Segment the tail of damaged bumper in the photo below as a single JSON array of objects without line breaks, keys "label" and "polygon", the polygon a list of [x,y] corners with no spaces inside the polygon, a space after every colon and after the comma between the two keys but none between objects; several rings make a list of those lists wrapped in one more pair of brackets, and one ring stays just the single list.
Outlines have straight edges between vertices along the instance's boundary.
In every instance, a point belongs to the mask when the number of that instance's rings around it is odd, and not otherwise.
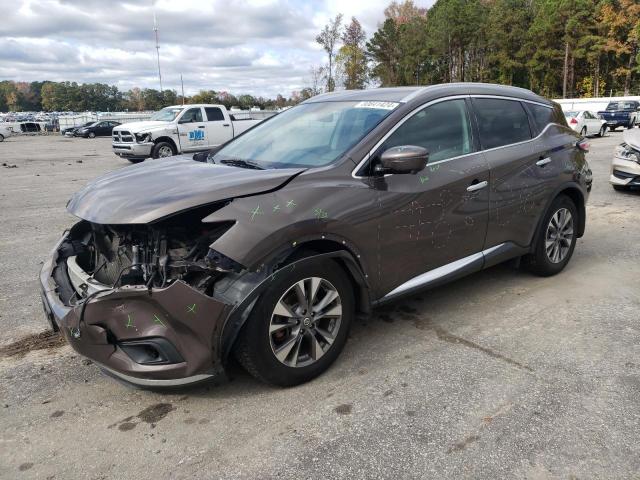
[{"label": "tail of damaged bumper", "polygon": [[68,236],[64,235],[39,273],[44,310],[53,329],[61,331],[74,350],[103,367],[107,372],[126,382],[145,387],[179,386],[204,381],[220,374],[223,370],[219,344],[220,333],[233,306],[208,297],[181,281],[177,281],[165,288],[148,289],[140,286],[128,286],[106,289],[75,303],[71,299],[64,301],[60,297],[61,289],[56,280],[69,280],[65,262],[60,259],[59,249]]}]

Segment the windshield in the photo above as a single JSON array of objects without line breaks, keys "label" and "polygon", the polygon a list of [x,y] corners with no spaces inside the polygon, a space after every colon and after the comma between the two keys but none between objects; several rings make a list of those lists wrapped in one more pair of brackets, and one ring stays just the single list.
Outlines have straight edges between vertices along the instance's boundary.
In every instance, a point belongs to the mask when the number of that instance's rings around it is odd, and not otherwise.
[{"label": "windshield", "polygon": [[565,117],[570,117],[572,118],[577,116],[579,112],[575,111],[565,111]]},{"label": "windshield", "polygon": [[218,163],[245,161],[250,162],[263,168],[315,167],[327,165],[339,158],[367,134],[399,104],[394,102],[344,101],[301,104],[286,111],[259,125],[221,149],[209,160]]},{"label": "windshield", "polygon": [[183,109],[184,108],[178,107],[167,107],[155,113],[151,116],[150,120],[157,121],[165,121],[169,122],[174,120]]}]

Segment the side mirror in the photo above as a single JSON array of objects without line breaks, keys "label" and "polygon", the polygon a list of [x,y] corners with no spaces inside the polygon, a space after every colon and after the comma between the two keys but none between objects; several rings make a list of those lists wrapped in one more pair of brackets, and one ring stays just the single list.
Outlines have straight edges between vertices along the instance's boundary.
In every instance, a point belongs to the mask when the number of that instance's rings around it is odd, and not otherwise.
[{"label": "side mirror", "polygon": [[416,173],[424,169],[427,164],[429,153],[424,147],[410,145],[400,146],[390,148],[383,152],[380,157],[380,164],[376,169],[381,173],[392,173],[401,174]]}]

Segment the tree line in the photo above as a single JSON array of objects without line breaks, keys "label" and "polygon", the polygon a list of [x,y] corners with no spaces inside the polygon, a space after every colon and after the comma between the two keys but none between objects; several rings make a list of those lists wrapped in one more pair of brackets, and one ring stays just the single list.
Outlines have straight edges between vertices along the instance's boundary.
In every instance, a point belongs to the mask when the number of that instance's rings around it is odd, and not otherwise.
[{"label": "tree line", "polygon": [[[167,106],[183,103],[183,98],[173,90],[162,90],[133,88],[122,93],[116,86],[99,83],[79,84],[75,82],[18,82],[5,80],[0,82],[0,112],[15,111],[73,111],[77,112],[88,111],[155,111]],[[299,92],[293,92],[289,99],[279,94],[274,100],[245,94],[236,96],[227,92],[217,92],[210,89],[184,98],[184,103],[207,103],[222,104],[229,108],[233,106],[247,109],[258,106],[262,109],[273,109],[292,105],[297,103],[302,99]]]},{"label": "tree line", "polygon": [[636,0],[437,0],[430,9],[418,8],[412,0],[394,1],[385,9],[385,20],[368,39],[356,17],[343,27],[341,14],[326,25],[316,39],[327,54],[327,64],[311,69],[312,89],[319,89],[331,91],[338,85],[348,89],[370,85],[391,86],[424,85],[451,82],[490,82],[524,87],[548,97],[583,97],[640,94],[640,2]]}]

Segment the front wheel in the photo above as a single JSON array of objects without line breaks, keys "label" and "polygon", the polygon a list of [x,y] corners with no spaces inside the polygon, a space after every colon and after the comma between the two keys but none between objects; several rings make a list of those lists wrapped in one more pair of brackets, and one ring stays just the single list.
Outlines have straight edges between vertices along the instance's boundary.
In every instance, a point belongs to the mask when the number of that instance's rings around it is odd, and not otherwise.
[{"label": "front wheel", "polygon": [[95,139],[96,135],[94,132],[90,132],[88,135],[88,137],[93,139],[94,137]]},{"label": "front wheel", "polygon": [[156,159],[168,157],[173,156],[176,154],[174,147],[170,143],[166,142],[159,142],[153,147],[152,154],[152,158]]},{"label": "front wheel", "polygon": [[577,241],[576,233],[579,219],[576,206],[570,198],[564,195],[560,195],[553,202],[543,220],[542,227],[538,233],[534,252],[524,258],[525,264],[532,273],[542,276],[552,276],[563,270],[571,258]]},{"label": "front wheel", "polygon": [[580,134],[582,137],[586,137],[587,133],[587,128],[585,127],[583,127],[580,132]]},{"label": "front wheel", "polygon": [[314,261],[295,269],[284,268],[275,274],[274,279],[259,299],[244,326],[234,350],[235,356],[248,372],[258,379],[279,386],[292,386],[309,381],[324,372],[336,359],[345,345],[350,325],[354,316],[354,304],[353,287],[344,271],[336,262],[326,261]]}]

